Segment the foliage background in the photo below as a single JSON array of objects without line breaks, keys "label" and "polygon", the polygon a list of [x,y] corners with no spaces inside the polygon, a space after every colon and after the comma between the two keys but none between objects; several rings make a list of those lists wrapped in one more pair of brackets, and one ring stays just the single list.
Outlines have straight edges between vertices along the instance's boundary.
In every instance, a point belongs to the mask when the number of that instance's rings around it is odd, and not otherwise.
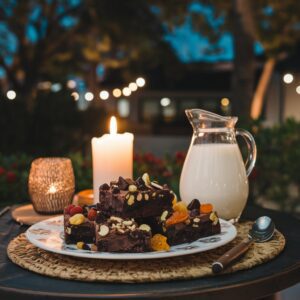
[{"label": "foliage background", "polygon": [[[300,172],[298,163],[300,160],[300,123],[290,119],[281,126],[276,126],[272,128],[255,127],[253,131],[257,145],[258,151],[258,157],[256,165],[249,179],[250,185],[250,190],[249,201],[254,201],[263,206],[267,204],[274,208],[293,213],[300,213]],[[0,206],[21,202],[29,201],[27,190],[27,181],[30,165],[33,157],[23,154],[14,155],[0,155]],[[163,158],[156,157],[151,153],[136,153],[134,157],[134,176],[136,177],[145,172],[149,173],[151,178],[157,180],[162,183],[167,183],[177,194],[179,190],[178,185],[182,166],[185,158],[185,153],[178,152],[173,155],[168,154]],[[87,189],[92,187],[92,179],[91,156],[82,154],[78,152],[74,152],[67,155],[72,161],[76,180],[76,191]]]}]

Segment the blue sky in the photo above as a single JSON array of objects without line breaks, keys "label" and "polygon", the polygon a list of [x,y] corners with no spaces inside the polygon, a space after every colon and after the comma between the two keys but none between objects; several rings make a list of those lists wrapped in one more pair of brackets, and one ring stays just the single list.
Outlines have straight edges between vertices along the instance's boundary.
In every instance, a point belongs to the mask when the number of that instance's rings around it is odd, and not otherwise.
[{"label": "blue sky", "polygon": [[[221,34],[219,39],[213,48],[219,51],[212,51],[212,45],[208,38],[193,29],[191,17],[189,16],[182,25],[177,27],[174,31],[167,34],[165,38],[171,45],[180,60],[185,63],[200,62],[214,63],[220,61],[229,61],[233,60],[234,56],[233,40],[232,35],[228,32]],[[194,13],[203,15],[212,28],[218,29],[224,22],[224,17],[222,16],[217,17],[215,16],[213,7],[195,1],[190,5],[189,10]],[[256,42],[254,46],[256,54],[260,54],[264,51],[260,44]]]}]

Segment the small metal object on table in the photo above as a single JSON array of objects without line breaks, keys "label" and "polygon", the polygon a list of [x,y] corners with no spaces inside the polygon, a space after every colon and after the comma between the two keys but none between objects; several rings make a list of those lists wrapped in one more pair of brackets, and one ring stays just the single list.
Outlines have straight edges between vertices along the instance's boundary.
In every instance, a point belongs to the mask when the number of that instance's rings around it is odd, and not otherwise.
[{"label": "small metal object on table", "polygon": [[6,214],[0,218],[1,233],[0,238],[0,298],[5,300],[16,299],[53,299],[57,300],[64,299],[177,299],[232,299],[256,299],[268,296],[293,285],[300,281],[300,220],[286,214],[256,207],[246,208],[244,219],[254,220],[260,215],[269,215],[274,221],[278,229],[285,235],[287,242],[285,250],[275,259],[267,263],[255,267],[251,269],[230,274],[209,277],[191,280],[174,281],[154,283],[127,283],[91,283],[56,279],[39,275],[23,269],[10,262],[6,254],[6,248],[9,241],[25,230],[11,219],[10,215]]}]

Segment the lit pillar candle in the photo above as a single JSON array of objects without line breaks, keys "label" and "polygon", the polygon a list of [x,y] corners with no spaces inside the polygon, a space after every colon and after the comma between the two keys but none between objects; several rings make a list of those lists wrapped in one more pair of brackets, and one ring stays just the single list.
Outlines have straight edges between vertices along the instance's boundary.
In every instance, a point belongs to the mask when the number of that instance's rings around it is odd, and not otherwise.
[{"label": "lit pillar candle", "polygon": [[99,138],[92,138],[92,148],[93,170],[93,180],[94,202],[96,204],[99,200],[99,188],[102,183],[110,183],[110,181],[117,180],[119,176],[126,178],[132,178],[133,166],[133,142],[134,136],[130,133],[117,134],[117,123],[115,117],[111,117],[110,124],[110,134],[105,134]]}]

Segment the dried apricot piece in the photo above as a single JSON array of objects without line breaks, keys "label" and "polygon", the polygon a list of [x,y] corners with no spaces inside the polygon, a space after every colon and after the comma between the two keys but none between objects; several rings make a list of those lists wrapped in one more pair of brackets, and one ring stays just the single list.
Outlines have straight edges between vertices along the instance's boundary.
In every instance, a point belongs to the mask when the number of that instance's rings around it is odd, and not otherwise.
[{"label": "dried apricot piece", "polygon": [[174,211],[183,212],[187,213],[188,211],[187,207],[184,202],[180,201],[173,205],[173,209]]},{"label": "dried apricot piece", "polygon": [[189,215],[188,216],[188,212],[176,211],[166,220],[166,226],[168,226],[179,223],[183,222],[188,219]]},{"label": "dried apricot piece", "polygon": [[167,238],[164,236],[160,234],[155,234],[151,239],[150,244],[151,242],[151,248],[155,251],[167,251],[171,248],[170,247],[167,242]]},{"label": "dried apricot piece", "polygon": [[209,203],[205,203],[207,204],[201,204],[200,209],[200,213],[209,213],[213,211],[213,205]]}]

